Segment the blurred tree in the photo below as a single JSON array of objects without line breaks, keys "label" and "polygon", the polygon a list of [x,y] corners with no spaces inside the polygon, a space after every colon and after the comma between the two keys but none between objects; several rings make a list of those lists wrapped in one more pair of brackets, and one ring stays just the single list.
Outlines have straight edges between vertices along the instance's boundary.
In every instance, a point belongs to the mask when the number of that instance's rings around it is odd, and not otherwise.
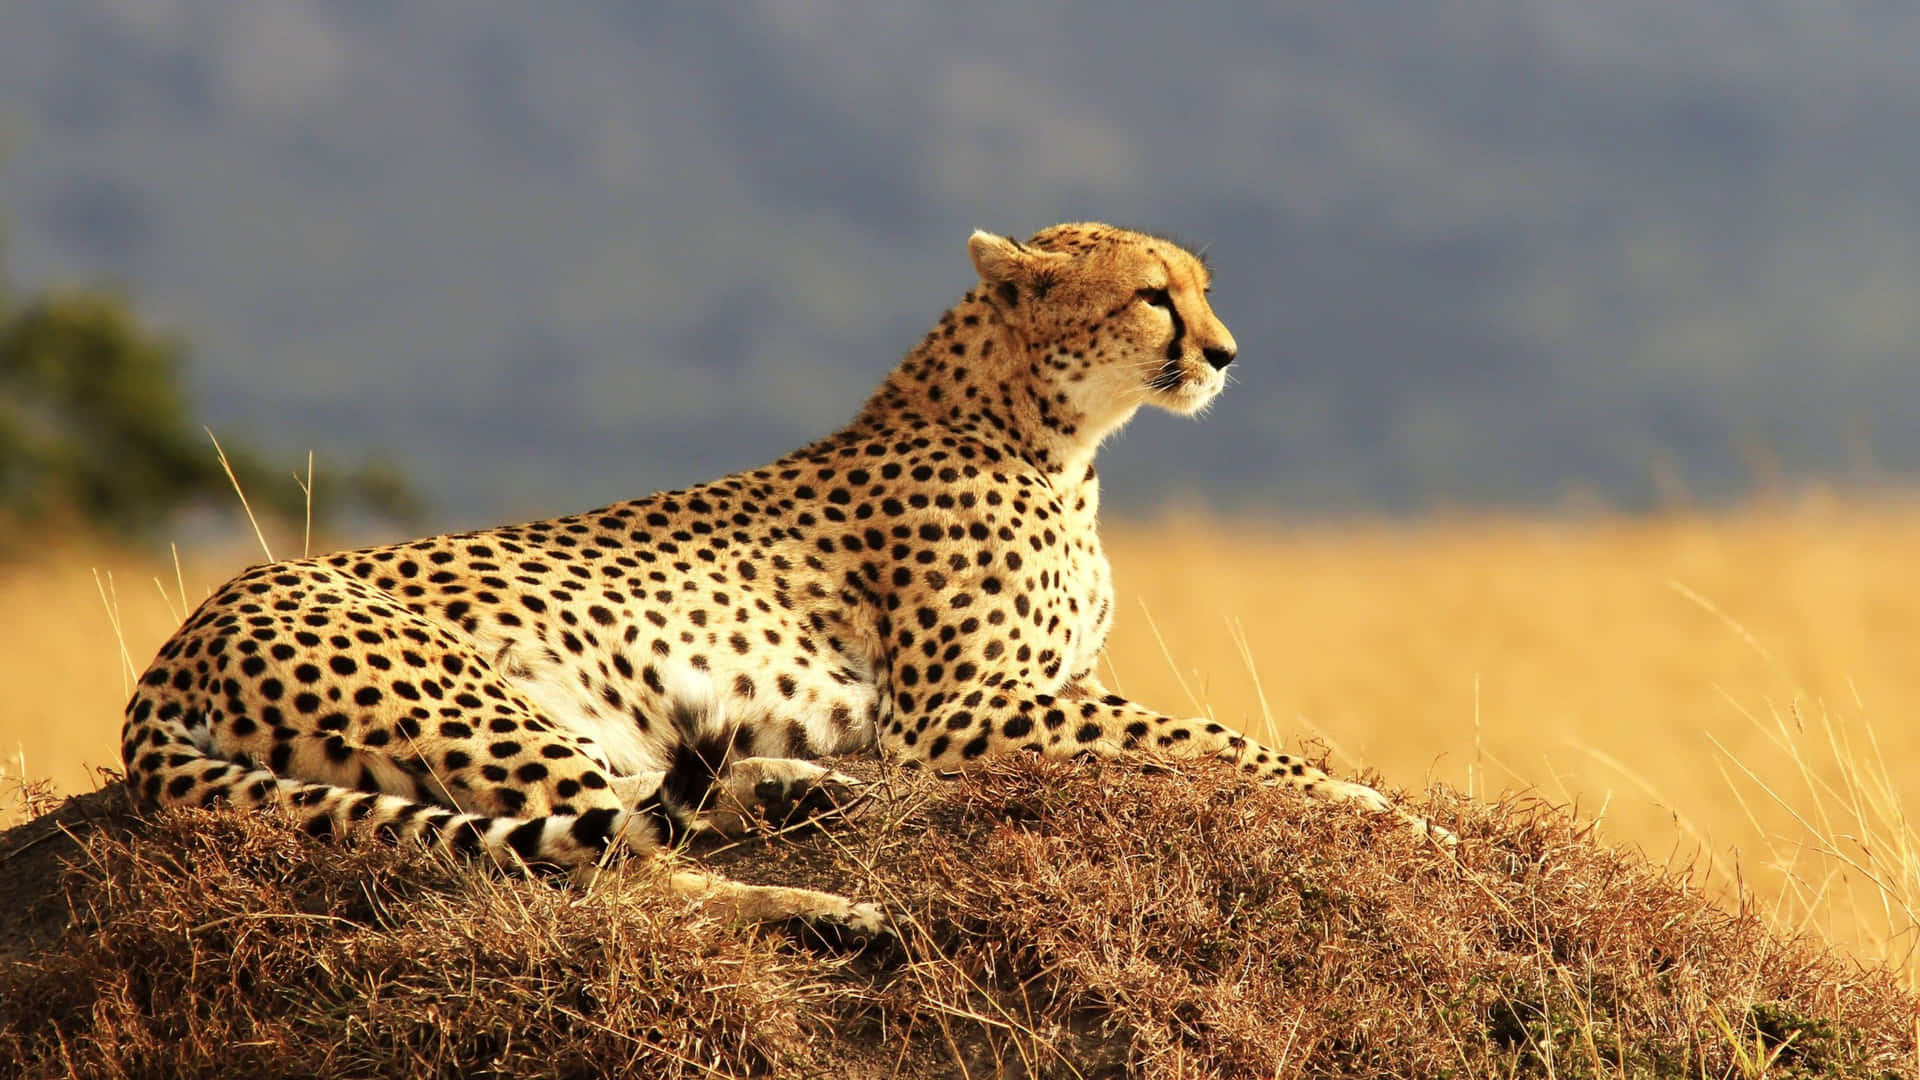
[{"label": "blurred tree", "polygon": [[[61,290],[35,297],[17,306],[0,290],[0,519],[15,525],[65,518],[124,537],[148,533],[188,506],[233,497],[230,483],[206,434],[194,420],[183,389],[184,347],[177,339],[144,326],[124,298],[98,290]],[[389,465],[373,460],[357,467],[312,502],[315,513],[353,508],[389,519],[417,514],[420,503],[403,476]],[[256,509],[297,521],[307,512],[307,497],[289,475],[263,466],[259,451],[227,439],[222,446],[237,478]]]}]

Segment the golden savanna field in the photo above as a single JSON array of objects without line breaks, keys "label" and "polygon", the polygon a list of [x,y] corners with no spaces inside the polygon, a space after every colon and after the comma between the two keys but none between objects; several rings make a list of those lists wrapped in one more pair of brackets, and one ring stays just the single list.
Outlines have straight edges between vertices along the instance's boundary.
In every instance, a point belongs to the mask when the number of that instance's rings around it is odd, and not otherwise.
[{"label": "golden savanna field", "polygon": [[[1807,498],[1722,513],[1679,512],[1644,520],[1593,515],[1297,525],[1176,515],[1107,525],[1120,602],[1106,680],[1130,696],[1170,711],[1200,711],[1291,745],[1319,737],[1338,771],[1377,770],[1388,786],[1418,792],[1433,780],[1483,795],[1516,788],[1577,808],[1607,842],[1640,846],[1652,860],[1692,866],[1702,887],[1745,900],[1785,927],[1813,929],[1867,958],[1883,959],[1920,984],[1911,905],[1920,900],[1920,850],[1903,808],[1920,794],[1920,734],[1907,719],[1920,710],[1920,578],[1910,571],[1920,544],[1920,503]],[[0,816],[17,812],[18,780],[49,778],[69,793],[93,787],[90,765],[115,765],[126,670],[101,591],[108,590],[132,664],[141,667],[181,615],[181,585],[195,601],[258,550],[166,560],[78,545],[0,570],[0,749]]]}]

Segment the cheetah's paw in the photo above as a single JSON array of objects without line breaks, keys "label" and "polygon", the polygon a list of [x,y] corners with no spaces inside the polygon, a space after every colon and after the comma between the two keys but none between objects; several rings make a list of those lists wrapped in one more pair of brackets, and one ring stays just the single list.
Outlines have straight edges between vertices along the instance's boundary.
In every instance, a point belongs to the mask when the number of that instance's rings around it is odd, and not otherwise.
[{"label": "cheetah's paw", "polygon": [[1449,830],[1425,818],[1398,808],[1385,795],[1366,785],[1329,778],[1318,782],[1308,790],[1316,797],[1330,801],[1351,803],[1370,811],[1381,813],[1392,813],[1421,836],[1429,837],[1447,848],[1457,846],[1458,838]]},{"label": "cheetah's paw", "polygon": [[730,763],[715,780],[712,805],[696,819],[696,828],[732,838],[747,835],[764,825],[781,828],[846,814],[859,800],[863,782],[810,761],[782,758],[743,758]]}]

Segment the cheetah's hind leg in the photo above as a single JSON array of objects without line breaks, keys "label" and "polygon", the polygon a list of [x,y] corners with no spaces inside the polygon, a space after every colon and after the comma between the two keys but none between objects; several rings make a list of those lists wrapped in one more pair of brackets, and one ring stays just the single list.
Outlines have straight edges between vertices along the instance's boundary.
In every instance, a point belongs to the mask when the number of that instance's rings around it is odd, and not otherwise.
[{"label": "cheetah's hind leg", "polygon": [[859,802],[864,782],[812,761],[791,758],[749,757],[730,761],[714,779],[705,807],[693,820],[692,830],[732,838],[743,837],[767,826],[783,828],[845,815]]},{"label": "cheetah's hind leg", "polygon": [[[883,954],[896,953],[901,946],[898,925],[882,906],[868,902],[857,902],[834,892],[796,887],[749,884],[706,871],[668,869],[664,883],[671,892],[698,900],[702,910],[728,921],[782,928],[803,944],[845,952],[866,952],[877,948]],[[592,863],[575,868],[571,877],[577,887],[592,888],[618,870]]]},{"label": "cheetah's hind leg", "polygon": [[847,952],[864,951],[876,947],[886,951],[899,947],[899,933],[894,921],[880,905],[854,901],[835,893],[785,886],[750,885],[723,876],[697,871],[679,871],[672,874],[668,885],[675,893],[700,898],[703,907],[726,918],[754,924],[782,926],[803,944]]},{"label": "cheetah's hind leg", "polygon": [[[748,884],[721,875],[695,870],[669,870],[665,884],[675,893],[700,899],[703,908],[732,921],[780,926],[803,944],[841,951],[893,956],[899,947],[897,928],[882,907],[823,890]],[[680,813],[672,814],[692,833],[709,832],[730,837],[749,835],[765,821],[779,826],[841,813],[858,799],[854,789],[862,782],[812,762],[797,759],[743,758],[723,770],[710,789],[710,806],[688,818]],[[613,778],[610,786],[626,808],[639,811],[650,804],[663,811],[673,801],[662,791],[668,773],[645,772]],[[574,884],[590,889],[610,868],[603,864],[588,863],[573,870]]]}]

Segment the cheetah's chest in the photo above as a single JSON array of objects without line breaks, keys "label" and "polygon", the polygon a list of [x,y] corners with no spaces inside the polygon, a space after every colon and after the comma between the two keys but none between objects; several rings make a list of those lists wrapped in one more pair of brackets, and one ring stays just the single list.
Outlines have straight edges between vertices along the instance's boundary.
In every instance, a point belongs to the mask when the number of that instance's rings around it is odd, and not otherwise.
[{"label": "cheetah's chest", "polygon": [[1060,617],[1060,626],[1055,636],[1060,659],[1060,668],[1049,690],[1057,690],[1088,674],[1098,661],[1111,627],[1113,611],[1113,588],[1110,568],[1089,517],[1065,544],[1055,580],[1059,583],[1047,605]]}]

